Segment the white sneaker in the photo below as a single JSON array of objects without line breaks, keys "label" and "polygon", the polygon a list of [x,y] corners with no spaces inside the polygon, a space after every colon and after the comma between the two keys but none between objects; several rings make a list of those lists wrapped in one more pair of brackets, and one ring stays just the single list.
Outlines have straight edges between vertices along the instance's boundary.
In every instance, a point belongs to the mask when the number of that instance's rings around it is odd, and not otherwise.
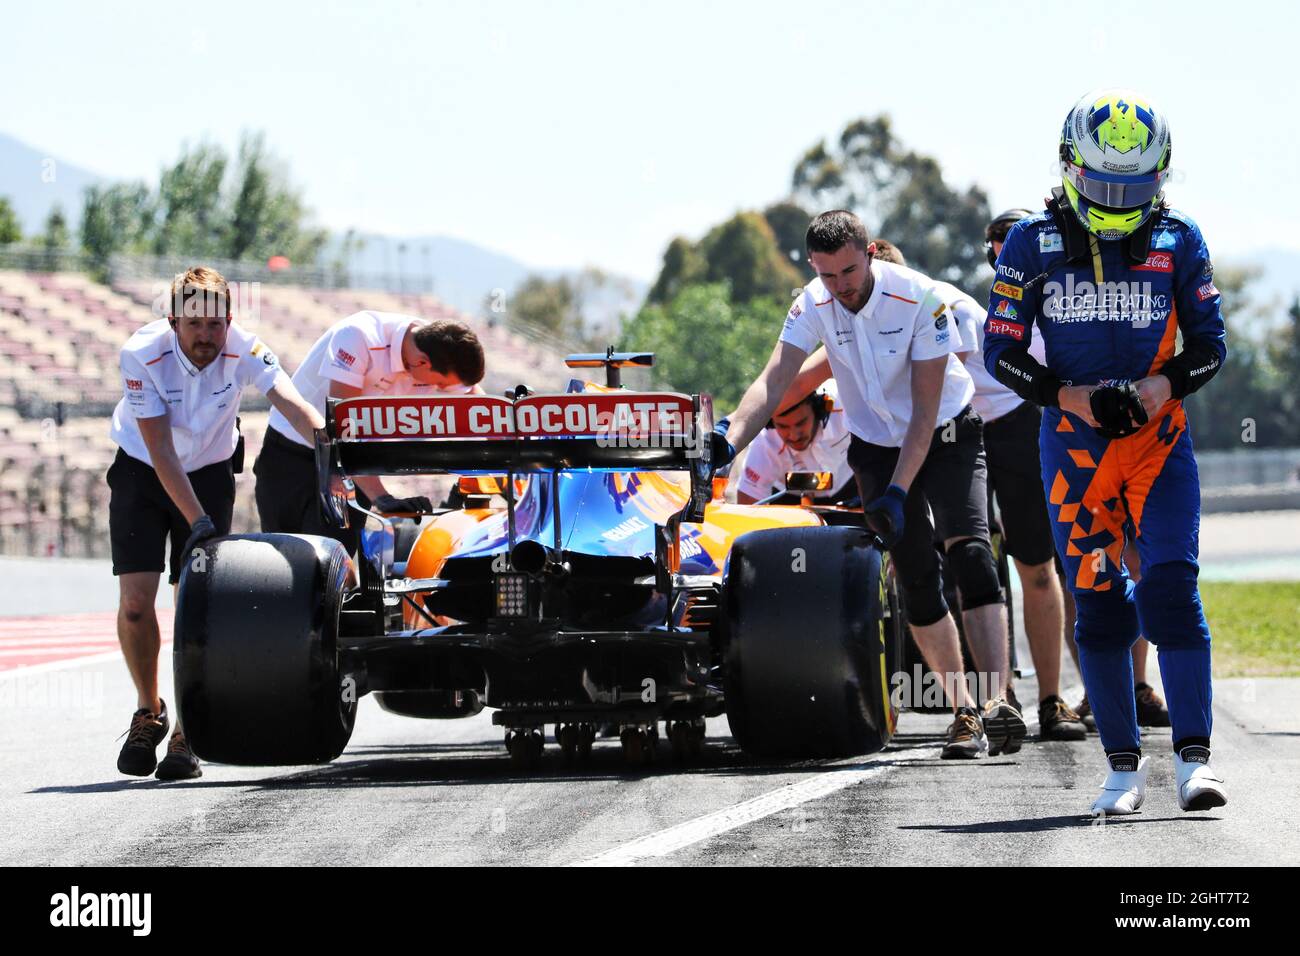
[{"label": "white sneaker", "polygon": [[1189,746],[1174,755],[1178,803],[1183,811],[1202,811],[1225,805],[1227,800],[1224,782],[1208,765],[1210,752],[1206,747]]},{"label": "white sneaker", "polygon": [[1104,781],[1102,791],[1090,809],[1093,816],[1129,815],[1138,811],[1144,801],[1147,770],[1149,758],[1144,756],[1137,762],[1135,754],[1116,754],[1109,757],[1110,769]]}]

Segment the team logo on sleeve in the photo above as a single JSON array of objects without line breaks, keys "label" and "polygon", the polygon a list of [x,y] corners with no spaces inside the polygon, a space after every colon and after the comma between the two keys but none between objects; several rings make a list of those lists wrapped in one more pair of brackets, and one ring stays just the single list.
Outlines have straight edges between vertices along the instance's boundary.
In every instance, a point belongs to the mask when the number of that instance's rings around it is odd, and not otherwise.
[{"label": "team logo on sleeve", "polygon": [[1208,282],[1198,287],[1196,293],[1198,301],[1203,302],[1220,293],[1212,282]]},{"label": "team logo on sleeve", "polygon": [[995,317],[1002,319],[1012,321],[1018,321],[1018,311],[1015,305],[1006,299],[1002,299],[999,303],[995,311]]},{"label": "team logo on sleeve", "polygon": [[269,367],[277,365],[277,358],[259,339],[255,342],[250,351],[250,355],[254,357],[260,356],[265,365]]},{"label": "team logo on sleeve", "polygon": [[337,360],[344,365],[350,367],[355,363],[355,357],[351,354],[340,347],[337,351]]},{"label": "team logo on sleeve", "polygon": [[802,314],[802,307],[800,302],[796,301],[789,310],[788,317],[792,319],[797,318]]},{"label": "team logo on sleeve", "polygon": [[127,389],[133,391],[141,391],[143,388],[143,380],[127,378],[125,381]]},{"label": "team logo on sleeve", "polygon": [[1022,287],[999,281],[994,284],[993,289],[994,293],[1018,301],[1022,300],[1023,295],[1023,291]]}]

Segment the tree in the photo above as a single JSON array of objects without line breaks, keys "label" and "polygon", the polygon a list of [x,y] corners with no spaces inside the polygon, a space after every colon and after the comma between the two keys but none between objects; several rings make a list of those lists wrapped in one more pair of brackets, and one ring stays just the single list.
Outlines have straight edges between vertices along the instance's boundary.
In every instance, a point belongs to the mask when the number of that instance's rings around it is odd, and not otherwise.
[{"label": "tree", "polygon": [[47,253],[56,253],[64,250],[70,245],[70,237],[68,224],[60,204],[55,203],[46,220],[41,245]]},{"label": "tree", "polygon": [[796,200],[819,209],[846,208],[860,215],[870,234],[885,237],[900,247],[911,265],[928,274],[974,292],[988,281],[983,249],[983,230],[990,216],[987,195],[975,185],[962,192],[946,185],[937,160],[904,148],[894,136],[888,116],[859,119],[847,125],[832,148],[822,141],[807,151],[797,164],[791,181]]},{"label": "tree", "polygon": [[741,212],[710,230],[699,243],[693,244],[681,237],[673,239],[665,253],[663,267],[647,298],[648,304],[663,304],[672,300],[685,289],[695,284],[724,282],[729,284],[731,300],[745,302],[761,297],[788,303],[793,289],[804,284],[802,274],[779,249],[774,231],[762,213]]},{"label": "tree", "polygon": [[200,144],[192,148],[183,145],[181,157],[170,167],[163,170],[159,181],[157,204],[159,212],[158,228],[153,233],[152,250],[155,254],[212,257],[219,254],[228,219],[222,207],[221,187],[228,163],[225,153],[218,145]]},{"label": "tree", "polygon": [[686,286],[704,281],[707,264],[696,245],[684,237],[675,237],[670,243],[664,255],[660,273],[647,295],[647,302],[653,304],[663,304],[671,300]]},{"label": "tree", "polygon": [[744,303],[757,298],[771,298],[788,305],[794,289],[802,286],[806,280],[779,249],[772,229],[762,214],[743,211],[710,231],[699,244],[707,266],[705,276],[707,282],[728,282],[734,302]]},{"label": "tree", "polygon": [[241,138],[228,223],[224,231],[221,254],[228,258],[265,260],[274,255],[284,255],[294,262],[314,262],[327,238],[326,232],[307,226],[308,214],[300,193],[289,184],[287,173],[279,162],[266,150],[263,133],[246,134]]},{"label": "tree", "polygon": [[619,349],[655,351],[657,360],[651,374],[653,385],[713,395],[717,416],[730,411],[765,365],[779,335],[786,306],[773,298],[759,297],[749,302],[735,303],[725,282],[686,286],[667,304],[646,304],[623,328]]},{"label": "tree", "polygon": [[515,290],[508,303],[507,310],[515,319],[543,330],[559,338],[566,338],[576,327],[580,327],[581,319],[578,313],[578,298],[576,290],[568,278],[548,279],[538,275],[529,275]]},{"label": "tree", "polygon": [[8,198],[0,196],[0,246],[16,243],[22,240],[21,226],[16,214]]},{"label": "tree", "polygon": [[801,263],[806,259],[805,239],[807,228],[814,216],[800,205],[790,200],[786,200],[771,205],[764,209],[763,214],[773,232],[778,250],[792,263]]},{"label": "tree", "polygon": [[141,182],[131,183],[118,183],[103,187],[94,184],[85,190],[80,229],[81,248],[90,261],[92,270],[102,279],[106,273],[110,256],[121,251],[143,252],[148,244],[148,236],[152,227],[154,212],[153,199],[147,186]]}]

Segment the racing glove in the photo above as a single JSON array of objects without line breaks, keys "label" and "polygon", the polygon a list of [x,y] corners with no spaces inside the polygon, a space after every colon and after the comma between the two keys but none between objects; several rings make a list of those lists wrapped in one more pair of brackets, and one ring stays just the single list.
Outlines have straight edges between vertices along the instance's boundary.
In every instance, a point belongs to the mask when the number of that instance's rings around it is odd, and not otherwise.
[{"label": "racing glove", "polygon": [[886,549],[891,549],[896,546],[902,537],[904,526],[904,508],[907,492],[899,486],[891,484],[883,495],[871,502],[864,511],[864,517],[869,528],[879,536]]},{"label": "racing glove", "polygon": [[429,498],[421,496],[398,498],[387,493],[376,497],[372,503],[373,510],[383,514],[402,513],[427,513],[433,511],[433,506]]},{"label": "racing glove", "polygon": [[190,533],[182,552],[185,557],[192,555],[194,550],[204,541],[219,536],[213,521],[210,516],[203,514],[196,519],[191,526]]},{"label": "racing glove", "polygon": [[711,456],[711,464],[714,471],[721,471],[730,465],[735,458],[737,453],[736,448],[726,439],[726,433],[730,426],[729,418],[724,417],[717,422],[709,436]]},{"label": "racing glove", "polygon": [[1104,437],[1111,438],[1125,437],[1136,432],[1149,420],[1135,386],[1129,383],[1119,386],[1105,386],[1095,389],[1090,395],[1090,405],[1093,416],[1099,424],[1095,430]]}]

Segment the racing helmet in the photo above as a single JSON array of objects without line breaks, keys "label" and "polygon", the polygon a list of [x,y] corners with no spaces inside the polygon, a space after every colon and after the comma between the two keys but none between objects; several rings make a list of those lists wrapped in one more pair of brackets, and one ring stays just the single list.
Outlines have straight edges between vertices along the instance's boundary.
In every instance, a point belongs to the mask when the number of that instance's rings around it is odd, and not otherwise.
[{"label": "racing helmet", "polygon": [[1169,169],[1171,145],[1167,120],[1142,97],[1128,89],[1107,89],[1089,93],[1077,102],[1064,123],[1059,149],[1064,194],[1082,226],[1102,240],[1122,239],[1139,228],[1162,201],[1161,190]]},{"label": "racing helmet", "polygon": [[1012,225],[1022,219],[1034,215],[1030,210],[1022,208],[1013,208],[1004,211],[992,219],[985,228],[985,251],[987,260],[991,268],[996,268],[996,255],[993,249],[993,241],[1004,241]]}]

